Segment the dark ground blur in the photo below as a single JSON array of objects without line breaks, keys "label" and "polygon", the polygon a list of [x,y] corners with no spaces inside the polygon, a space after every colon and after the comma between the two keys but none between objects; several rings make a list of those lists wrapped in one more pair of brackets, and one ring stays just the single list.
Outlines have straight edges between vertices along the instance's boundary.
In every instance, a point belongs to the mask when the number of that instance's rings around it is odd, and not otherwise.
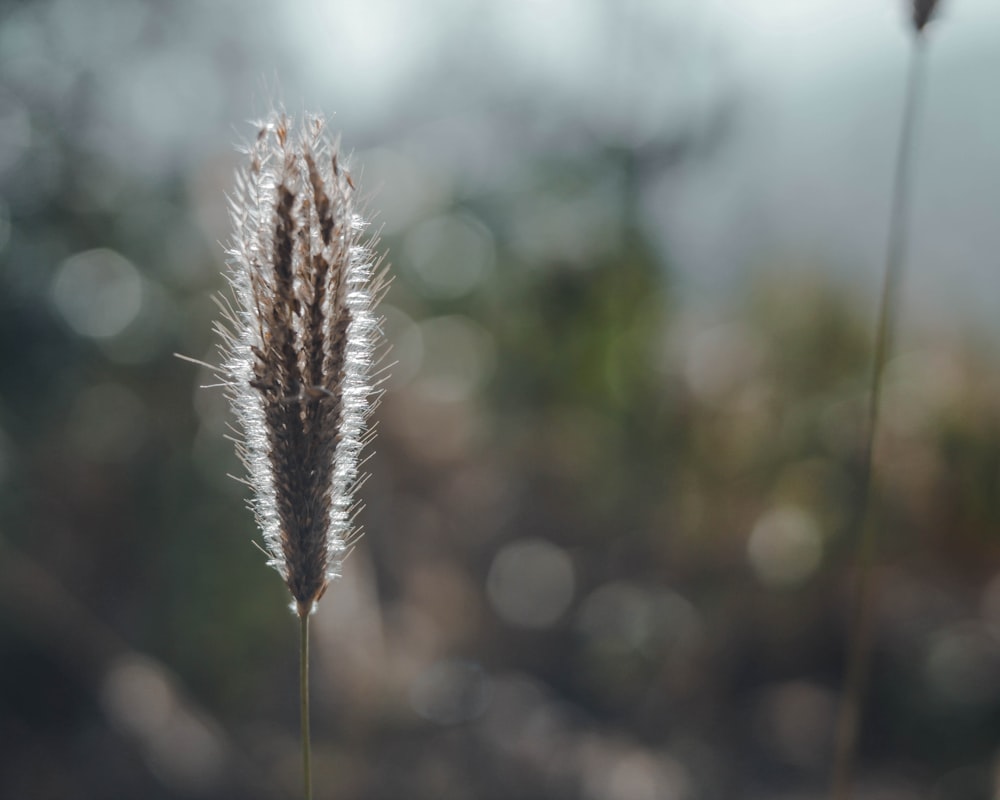
[{"label": "dark ground blur", "polygon": [[[813,265],[764,260],[715,308],[686,303],[648,210],[650,185],[707,168],[739,119],[739,93],[721,76],[693,103],[677,103],[663,119],[628,115],[649,101],[634,78],[653,54],[683,76],[715,74],[670,20],[631,2],[632,17],[608,32],[634,56],[580,107],[552,84],[540,88],[488,47],[479,72],[456,68],[443,44],[461,35],[458,5],[422,57],[399,51],[408,73],[378,109],[355,94],[309,85],[300,96],[332,112],[356,158],[397,277],[384,311],[396,366],[381,408],[362,517],[366,533],[315,616],[314,719],[317,798],[372,799],[802,800],[824,797],[849,619],[854,533],[874,297]],[[0,798],[264,798],[296,796],[299,777],[296,627],[281,580],[265,567],[225,435],[228,410],[206,371],[172,357],[175,351],[210,359],[233,149],[265,76],[295,109],[306,64],[292,36],[275,43],[262,5],[171,6],[107,1],[8,3],[0,14]],[[971,323],[958,334],[909,317],[887,376],[876,513],[883,543],[870,698],[861,745],[859,797],[886,800],[1000,798],[1000,362],[996,346]],[[337,7],[356,37],[403,8],[379,2],[377,18]]]}]

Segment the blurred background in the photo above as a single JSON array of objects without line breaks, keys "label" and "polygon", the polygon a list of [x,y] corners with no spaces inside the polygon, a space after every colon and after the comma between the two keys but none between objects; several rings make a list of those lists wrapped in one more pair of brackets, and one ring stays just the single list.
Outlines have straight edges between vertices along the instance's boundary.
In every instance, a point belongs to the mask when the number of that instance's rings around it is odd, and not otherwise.
[{"label": "blurred background", "polygon": [[[12,798],[262,798],[298,796],[297,628],[282,581],[264,565],[227,434],[228,410],[209,373],[171,354],[214,360],[213,323],[236,148],[273,102],[326,113],[342,135],[396,279],[383,310],[393,366],[364,490],[364,536],[314,618],[313,707],[317,798],[676,800],[823,798],[850,620],[853,552],[871,341],[910,35],[905,3],[889,0],[579,0],[155,3],[150,0],[41,0],[0,5],[0,796]],[[888,368],[875,512],[882,538],[870,699],[860,746],[858,798],[960,800],[1000,797],[1000,100],[1000,6],[990,0],[952,0],[933,29],[915,175],[911,243],[897,344]]]}]

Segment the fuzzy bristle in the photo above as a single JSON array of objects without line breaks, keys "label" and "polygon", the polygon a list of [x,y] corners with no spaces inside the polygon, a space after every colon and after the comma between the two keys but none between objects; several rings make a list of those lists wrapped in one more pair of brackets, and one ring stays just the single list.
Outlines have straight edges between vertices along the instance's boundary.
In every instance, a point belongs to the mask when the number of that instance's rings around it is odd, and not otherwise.
[{"label": "fuzzy bristle", "polygon": [[233,295],[218,329],[223,339],[223,363],[220,370],[243,436],[237,447],[253,490],[252,504],[270,559],[287,584],[299,615],[309,614],[338,570],[351,530],[360,452],[367,442],[367,421],[377,398],[371,379],[380,326],[374,313],[383,285],[363,219],[355,212],[354,183],[340,162],[338,142],[328,138],[322,117],[308,117],[298,130],[283,113],[274,112],[262,123],[255,141],[247,148],[248,164],[238,174],[230,211],[235,231],[228,250],[228,276]]}]

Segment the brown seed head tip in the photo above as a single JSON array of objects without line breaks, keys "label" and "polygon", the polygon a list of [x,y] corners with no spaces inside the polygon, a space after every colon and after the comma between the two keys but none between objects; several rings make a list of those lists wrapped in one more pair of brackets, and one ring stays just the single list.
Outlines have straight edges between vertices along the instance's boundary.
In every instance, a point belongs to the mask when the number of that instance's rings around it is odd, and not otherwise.
[{"label": "brown seed head tip", "polygon": [[922,32],[924,28],[931,19],[935,13],[938,5],[938,0],[913,0],[913,20],[914,26],[917,32]]}]

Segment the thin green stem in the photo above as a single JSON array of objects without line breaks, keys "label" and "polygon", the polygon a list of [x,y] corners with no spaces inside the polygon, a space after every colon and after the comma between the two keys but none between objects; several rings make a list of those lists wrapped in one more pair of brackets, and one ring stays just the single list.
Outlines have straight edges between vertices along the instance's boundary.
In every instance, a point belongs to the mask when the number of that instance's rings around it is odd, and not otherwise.
[{"label": "thin green stem", "polygon": [[300,614],[300,710],[302,753],[304,793],[305,800],[312,800],[311,747],[311,742],[309,708],[309,613]]},{"label": "thin green stem", "polygon": [[847,800],[850,796],[863,706],[867,685],[869,656],[871,651],[877,587],[873,570],[877,547],[877,533],[871,510],[874,487],[873,464],[885,367],[895,333],[901,271],[906,258],[910,192],[909,187],[918,105],[922,93],[925,45],[923,35],[917,34],[912,51],[892,193],[886,261],[876,326],[865,446],[862,456],[861,493],[857,509],[858,542],[857,547],[858,572],[844,689],[836,730],[834,767],[831,784],[831,800]]}]

